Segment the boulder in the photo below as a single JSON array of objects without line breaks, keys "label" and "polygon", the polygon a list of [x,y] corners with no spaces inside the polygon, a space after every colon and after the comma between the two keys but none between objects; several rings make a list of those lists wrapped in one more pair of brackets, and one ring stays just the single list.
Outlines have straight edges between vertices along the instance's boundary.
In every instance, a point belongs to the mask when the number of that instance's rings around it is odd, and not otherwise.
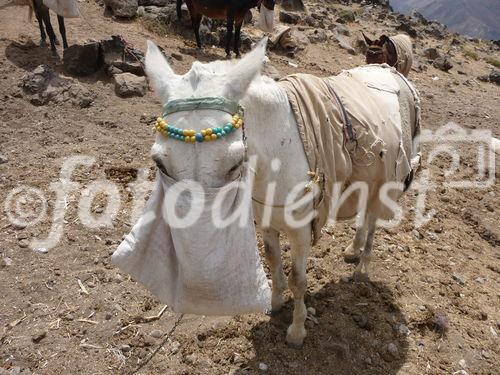
[{"label": "boulder", "polygon": [[98,71],[102,67],[102,62],[100,52],[100,43],[96,42],[92,42],[79,45],[73,45],[64,50],[63,59],[63,64],[66,72],[72,75],[81,76],[88,76]]},{"label": "boulder", "polygon": [[279,14],[279,21],[285,23],[292,24],[296,24],[300,22],[301,18],[301,16],[299,14],[282,10],[281,10]]},{"label": "boulder", "polygon": [[342,10],[342,12],[341,10],[337,19],[337,22],[343,24],[353,22],[355,21],[355,13],[349,10]]},{"label": "boulder", "polygon": [[83,108],[89,107],[93,103],[95,95],[80,84],[71,79],[58,76],[51,68],[45,65],[40,65],[32,72],[26,74],[22,79],[21,86],[26,93],[30,95],[29,100],[33,105],[40,106],[50,103],[57,103],[70,102],[74,105]]},{"label": "boulder", "polygon": [[415,38],[419,35],[418,34],[417,32],[410,23],[405,20],[403,20],[396,28],[396,30],[405,32],[406,33],[413,38]]},{"label": "boulder", "polygon": [[115,35],[110,39],[101,41],[101,51],[104,68],[109,75],[112,75],[117,72],[116,69],[122,72],[126,72],[141,76],[145,74],[143,69],[144,55],[141,51],[134,48],[126,44],[125,40],[119,36]]},{"label": "boulder", "polygon": [[356,54],[356,50],[352,47],[347,37],[338,33],[335,33],[334,36],[341,48],[345,49],[348,53],[354,55]]},{"label": "boulder", "polygon": [[282,0],[280,6],[281,4],[281,8],[287,11],[305,11],[305,6],[303,0]]},{"label": "boulder", "polygon": [[441,40],[445,38],[446,36],[446,27],[443,25],[436,22],[433,22],[425,28],[425,32],[429,35],[434,37],[437,39]]},{"label": "boulder", "polygon": [[434,60],[440,57],[440,55],[436,48],[428,48],[423,51],[424,58],[425,57],[429,60]]},{"label": "boulder", "polygon": [[498,84],[496,85],[500,85],[500,71],[496,70],[497,71],[492,71],[490,74],[478,77],[478,79],[484,82],[488,82]]},{"label": "boulder", "polygon": [[453,69],[453,65],[449,57],[445,56],[443,57],[438,57],[438,58],[434,60],[433,65],[434,67],[443,71],[448,72],[452,67]]},{"label": "boulder", "polygon": [[175,1],[169,0],[138,0],[138,5],[141,6],[151,6],[164,7],[169,4],[174,3],[175,3]]},{"label": "boulder", "polygon": [[31,72],[22,77],[21,86],[28,94],[36,94],[42,92],[47,89],[47,88],[54,76],[54,71],[48,65],[42,64],[37,67]]},{"label": "boulder", "polygon": [[115,84],[115,91],[117,95],[123,98],[136,97],[141,97],[146,94],[147,86],[147,82],[145,77],[141,77],[130,73],[122,73],[114,76]]},{"label": "boulder", "polygon": [[308,37],[310,42],[313,43],[320,43],[325,42],[328,38],[328,36],[325,30],[323,29],[316,29],[311,32],[308,33]]},{"label": "boulder", "polygon": [[135,17],[138,9],[138,0],[103,0],[107,8],[110,9],[113,14],[114,15],[121,18],[131,18]]}]

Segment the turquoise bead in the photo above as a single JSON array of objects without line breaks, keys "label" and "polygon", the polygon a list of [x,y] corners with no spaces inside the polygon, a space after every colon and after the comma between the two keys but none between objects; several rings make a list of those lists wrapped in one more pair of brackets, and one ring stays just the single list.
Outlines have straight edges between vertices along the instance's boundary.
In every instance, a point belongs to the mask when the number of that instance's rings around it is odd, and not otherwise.
[{"label": "turquoise bead", "polygon": [[219,133],[223,138],[226,134],[226,132],[224,130],[220,130],[222,131]]},{"label": "turquoise bead", "polygon": [[222,134],[221,133],[217,133],[217,137],[218,139],[222,138]]}]

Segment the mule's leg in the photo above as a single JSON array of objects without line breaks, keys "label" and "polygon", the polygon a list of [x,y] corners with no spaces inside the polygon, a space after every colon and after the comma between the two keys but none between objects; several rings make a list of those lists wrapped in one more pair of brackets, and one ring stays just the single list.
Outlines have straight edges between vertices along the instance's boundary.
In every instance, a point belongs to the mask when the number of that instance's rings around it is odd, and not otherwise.
[{"label": "mule's leg", "polygon": [[46,46],[46,36],[47,36],[45,31],[43,19],[41,9],[42,3],[41,5],[41,0],[36,0],[33,2],[34,8],[33,10],[39,26],[40,32],[40,46],[42,47]]},{"label": "mule's leg", "polygon": [[279,237],[279,232],[269,228],[262,231],[265,250],[265,255],[271,271],[272,285],[272,311],[276,312],[281,309],[284,302],[283,292],[286,290],[287,286],[285,275],[283,271],[283,267]]},{"label": "mule's leg", "polygon": [[352,242],[348,246],[345,250],[344,257],[344,262],[351,264],[357,264],[360,260],[360,256],[366,241],[367,231],[366,214],[360,226],[356,228],[355,236]]},{"label": "mule's leg", "polygon": [[306,331],[304,325],[307,315],[306,306],[304,302],[304,297],[307,289],[306,264],[310,249],[311,237],[311,227],[307,226],[288,234],[291,246],[291,252],[292,268],[288,280],[289,287],[293,295],[294,300],[293,323],[288,327],[286,340],[289,345],[293,347],[301,347],[306,336]]},{"label": "mule's leg", "polygon": [[225,49],[227,57],[231,57],[231,47],[230,49],[231,44],[234,22],[234,17],[233,15],[229,13],[227,19],[227,23],[226,42],[226,47]]},{"label": "mule's leg", "polygon": [[56,46],[57,42],[56,36],[51,24],[49,10],[45,5],[41,5],[40,10],[41,16],[45,25],[46,30],[50,40],[52,52],[54,56],[57,52]]},{"label": "mule's leg", "polygon": [[202,18],[202,14],[195,14],[191,13],[191,17],[192,25],[198,49],[202,49],[202,44],[199,31],[200,26]]},{"label": "mule's leg", "polygon": [[372,253],[373,243],[376,226],[377,216],[371,212],[367,212],[366,218],[367,234],[363,252],[362,252],[360,257],[360,261],[354,273],[354,280],[364,280],[368,279],[369,275],[369,267],[372,257]]},{"label": "mule's leg", "polygon": [[65,25],[64,21],[64,17],[58,15],[57,17],[58,19],[59,30],[62,38],[63,43],[63,47],[64,49],[68,48],[68,44],[67,42]]},{"label": "mule's leg", "polygon": [[241,56],[240,53],[240,49],[239,51],[240,44],[241,30],[243,22],[243,17],[241,20],[237,20],[235,23],[235,30],[234,32],[235,36],[234,47],[234,51],[236,55],[237,58]]}]

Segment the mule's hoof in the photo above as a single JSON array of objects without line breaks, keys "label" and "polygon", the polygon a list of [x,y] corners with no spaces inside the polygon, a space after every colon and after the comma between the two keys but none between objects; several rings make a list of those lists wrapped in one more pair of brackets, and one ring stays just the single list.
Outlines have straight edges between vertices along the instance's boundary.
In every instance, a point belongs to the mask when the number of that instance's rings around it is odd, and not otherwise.
[{"label": "mule's hoof", "polygon": [[360,260],[360,256],[355,254],[344,254],[344,259],[345,263],[352,264],[359,264]]},{"label": "mule's hoof", "polygon": [[292,330],[292,326],[290,326],[287,331],[286,342],[289,347],[293,348],[298,349],[302,348],[304,340],[307,334],[307,333],[304,327],[303,327],[297,331],[298,330]]},{"label": "mule's hoof", "polygon": [[301,343],[297,343],[291,342],[287,340],[286,342],[287,346],[293,349],[300,350],[298,349],[302,349],[303,345],[303,340]]}]

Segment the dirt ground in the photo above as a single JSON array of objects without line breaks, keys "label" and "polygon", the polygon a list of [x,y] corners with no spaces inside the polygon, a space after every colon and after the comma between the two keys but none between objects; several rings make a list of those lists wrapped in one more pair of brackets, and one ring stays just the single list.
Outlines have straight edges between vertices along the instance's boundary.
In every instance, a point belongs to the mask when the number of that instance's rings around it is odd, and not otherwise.
[{"label": "dirt ground", "polygon": [[[0,295],[0,374],[110,374],[133,373],[156,348],[175,323],[178,316],[167,310],[160,319],[148,322],[146,318],[158,314],[163,306],[148,291],[110,264],[110,256],[131,227],[132,197],[127,185],[136,178],[138,169],[154,169],[148,153],[154,139],[147,118],[158,113],[161,105],[150,92],[143,98],[121,99],[115,96],[113,82],[103,72],[77,81],[96,95],[93,105],[84,110],[69,103],[33,106],[19,90],[21,78],[40,64],[47,64],[63,75],[62,61],[51,57],[48,49],[39,47],[37,22],[27,23],[25,10],[13,8],[0,11],[0,153],[9,160],[0,166]],[[417,191],[411,190],[402,201],[408,215],[397,228],[377,231],[371,282],[353,283],[348,279],[354,268],[344,263],[342,252],[354,234],[350,222],[327,229],[321,243],[313,248],[308,265],[308,305],[316,310],[307,321],[308,335],[301,350],[289,348],[285,343],[286,328],[291,320],[291,301],[278,316],[252,315],[215,318],[186,316],[151,361],[136,373],[143,374],[412,374],[498,374],[500,366],[500,277],[498,181],[483,189],[462,189],[443,187],[449,179],[472,178],[477,172],[477,144],[461,144],[460,170],[451,177],[445,174],[452,160],[440,155],[424,166],[435,186],[425,200],[426,209],[435,211],[433,219],[417,230],[413,223]],[[462,64],[446,73],[429,66],[425,72],[412,72],[410,78],[422,94],[423,128],[435,130],[452,120],[468,132],[487,129],[500,138],[500,88],[474,79],[490,70],[488,63],[467,58],[459,49],[453,59]],[[112,229],[90,230],[79,222],[77,209],[81,191],[72,194],[66,203],[62,240],[46,253],[35,252],[25,245],[29,240],[48,236],[56,194],[49,185],[58,181],[63,161],[76,154],[96,157],[93,166],[79,168],[71,178],[84,186],[98,179],[111,179],[121,187],[122,207]],[[85,19],[66,20],[70,44],[92,38],[97,40],[119,33],[137,48],[145,50],[145,40],[151,38],[169,53],[176,52],[184,58],[171,61],[176,72],[185,72],[196,58],[192,41],[170,33],[167,38],[153,35],[136,22],[120,22],[103,16],[103,9],[93,2],[80,2]],[[327,76],[364,63],[362,55],[349,55],[333,41],[309,45],[293,59],[270,51],[269,60],[281,73],[306,72]],[[2,207],[11,191],[21,184],[39,188],[49,200],[48,217],[36,225],[25,228],[11,225]],[[352,35],[363,28],[373,32],[384,29],[375,19],[349,25]],[[430,45],[443,50],[450,40],[418,39],[417,52]],[[222,48],[208,48],[196,57],[206,60],[225,57]],[[485,44],[466,42],[484,58]],[[283,249],[288,271],[289,255],[284,237]],[[425,147],[427,157],[431,146]]]}]

